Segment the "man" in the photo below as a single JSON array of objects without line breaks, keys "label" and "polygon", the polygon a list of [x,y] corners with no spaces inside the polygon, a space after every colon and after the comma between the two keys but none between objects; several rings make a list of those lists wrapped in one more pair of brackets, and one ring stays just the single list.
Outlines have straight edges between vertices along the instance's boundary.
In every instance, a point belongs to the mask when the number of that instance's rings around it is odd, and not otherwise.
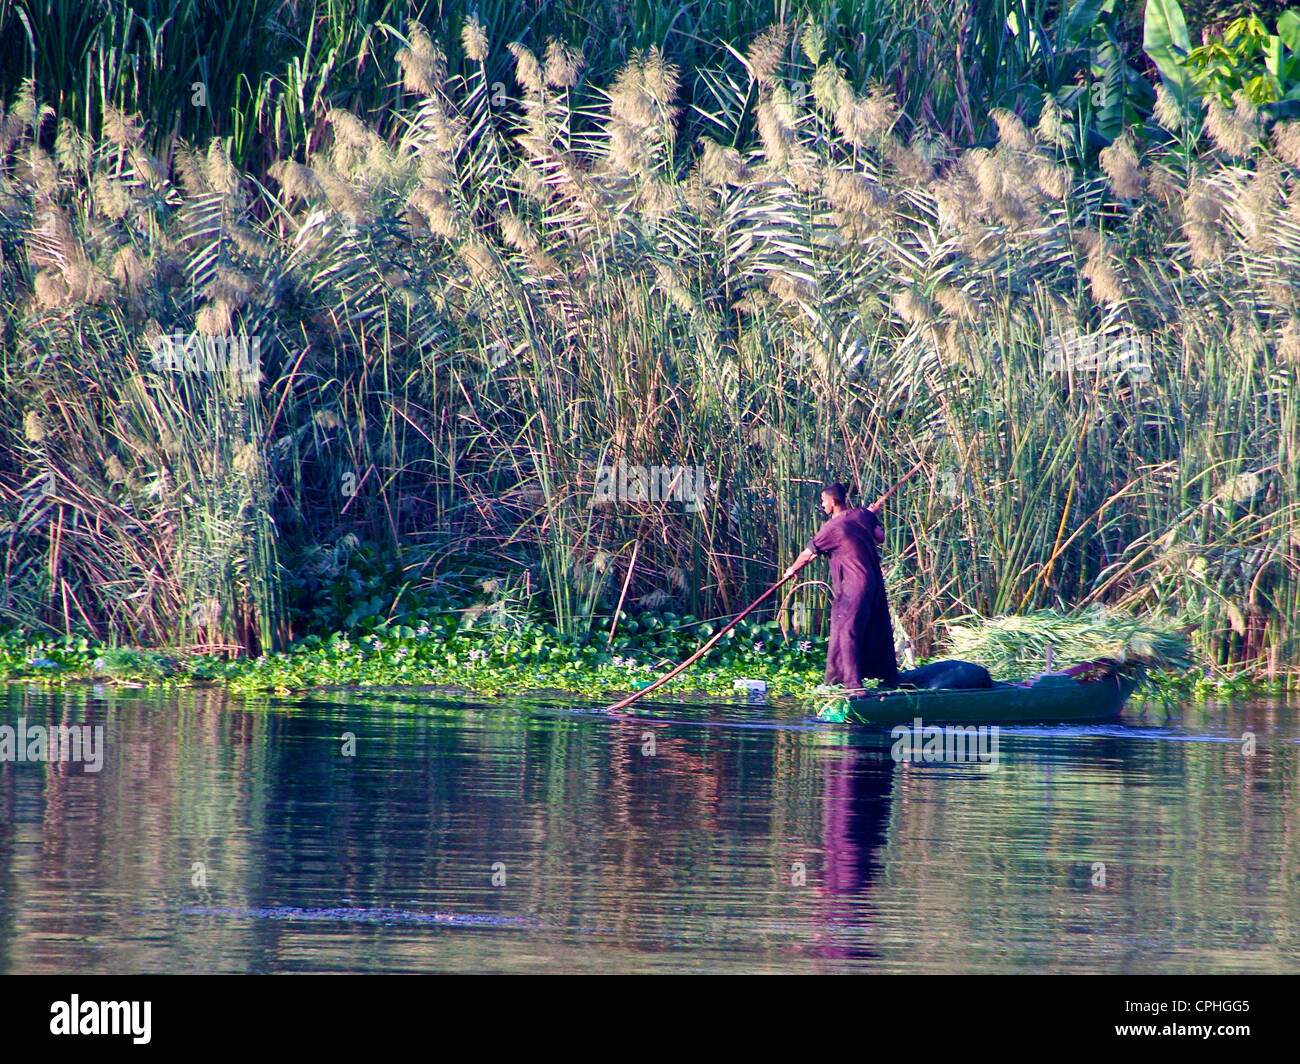
[{"label": "man", "polygon": [[847,508],[845,484],[828,484],[821,490],[821,506],[829,518],[786,572],[786,579],[794,575],[817,555],[829,555],[833,598],[825,683],[843,685],[851,693],[861,693],[865,677],[877,679],[884,688],[898,685],[893,635],[877,548],[884,540],[884,532],[874,512],[866,508]]}]

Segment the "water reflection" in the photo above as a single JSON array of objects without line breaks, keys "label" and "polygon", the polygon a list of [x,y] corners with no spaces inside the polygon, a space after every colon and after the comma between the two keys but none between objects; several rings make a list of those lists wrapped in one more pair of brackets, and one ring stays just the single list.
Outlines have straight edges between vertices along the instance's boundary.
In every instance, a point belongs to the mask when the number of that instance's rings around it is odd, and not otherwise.
[{"label": "water reflection", "polygon": [[1300,840],[1296,709],[1279,703],[1194,707],[1101,728],[1004,728],[996,773],[967,764],[895,764],[888,734],[811,724],[792,706],[656,704],[615,719],[573,700],[480,701],[385,691],[247,702],[216,692],[154,693],[9,687],[0,723],[102,724],[107,740],[102,772],[90,775],[74,764],[0,764],[0,971],[1187,971],[1294,971],[1300,968]]}]

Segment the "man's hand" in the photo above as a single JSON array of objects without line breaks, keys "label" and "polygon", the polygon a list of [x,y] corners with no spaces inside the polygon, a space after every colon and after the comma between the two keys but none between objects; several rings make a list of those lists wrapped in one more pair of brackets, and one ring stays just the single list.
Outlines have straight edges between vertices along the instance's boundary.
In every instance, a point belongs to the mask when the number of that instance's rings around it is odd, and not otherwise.
[{"label": "man's hand", "polygon": [[805,548],[796,558],[789,568],[785,572],[782,578],[782,582],[789,579],[795,575],[815,556],[812,551]]}]

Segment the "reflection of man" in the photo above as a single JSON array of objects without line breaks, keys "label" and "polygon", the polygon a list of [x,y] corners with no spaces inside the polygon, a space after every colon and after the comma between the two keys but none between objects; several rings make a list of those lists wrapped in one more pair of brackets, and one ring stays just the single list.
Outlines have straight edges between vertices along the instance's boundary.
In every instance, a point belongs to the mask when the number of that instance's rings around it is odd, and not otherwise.
[{"label": "reflection of man", "polygon": [[864,678],[873,678],[889,688],[898,684],[893,635],[877,548],[884,539],[883,529],[873,510],[862,508],[847,508],[844,484],[829,484],[821,491],[821,506],[830,517],[786,572],[786,579],[794,575],[816,555],[829,555],[833,598],[825,683],[842,685],[852,693],[862,692]]},{"label": "reflection of man", "polygon": [[873,895],[882,866],[882,849],[887,845],[895,763],[886,749],[844,747],[826,751],[823,799],[825,874],[819,891],[826,902],[825,922],[816,937],[822,953],[829,958],[863,960],[878,956],[872,944],[880,939],[874,926]]}]

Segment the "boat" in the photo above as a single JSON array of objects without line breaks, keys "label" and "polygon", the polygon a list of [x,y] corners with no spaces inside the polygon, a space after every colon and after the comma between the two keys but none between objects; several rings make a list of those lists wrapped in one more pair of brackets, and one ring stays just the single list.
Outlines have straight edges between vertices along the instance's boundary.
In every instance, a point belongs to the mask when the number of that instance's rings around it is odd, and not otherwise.
[{"label": "boat", "polygon": [[891,689],[852,697],[838,696],[825,703],[817,713],[822,720],[873,725],[913,724],[918,718],[926,724],[1005,725],[1037,723],[1085,723],[1118,719],[1129,697],[1139,684],[1139,677],[1117,668],[1114,662],[1106,660],[1077,665],[1060,672],[1050,672],[1022,682],[1002,682],[980,689]]}]

